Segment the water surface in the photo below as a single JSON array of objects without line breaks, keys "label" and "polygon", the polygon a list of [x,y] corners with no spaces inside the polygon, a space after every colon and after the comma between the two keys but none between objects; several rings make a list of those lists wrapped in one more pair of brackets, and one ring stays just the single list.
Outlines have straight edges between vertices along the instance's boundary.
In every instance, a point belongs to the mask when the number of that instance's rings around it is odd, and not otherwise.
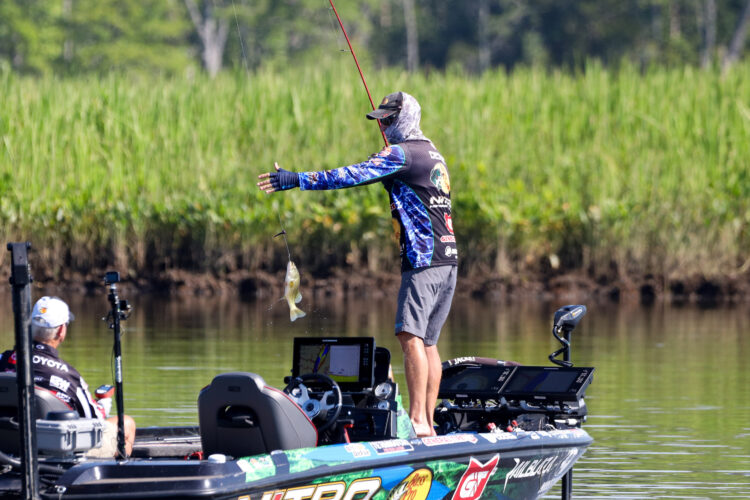
[{"label": "water surface", "polygon": [[[750,314],[745,306],[713,308],[588,304],[589,312],[573,335],[573,361],[578,365],[596,367],[594,380],[586,395],[590,416],[585,427],[596,440],[575,468],[574,491],[577,498],[750,498],[750,374],[747,359],[750,354]],[[405,391],[401,353],[392,331],[393,303],[326,299],[301,302],[309,316],[291,324],[284,303],[241,302],[233,297],[224,299],[127,297],[134,305],[133,315],[124,324],[123,351],[126,411],[141,425],[197,424],[196,395],[217,373],[239,370],[260,373],[271,386],[283,387],[283,377],[290,373],[293,336],[366,335],[392,350],[396,379]],[[443,358],[474,355],[516,360],[525,364],[549,365],[547,355],[559,346],[551,335],[551,316],[560,304],[500,304],[457,299],[439,344]],[[64,359],[75,365],[92,386],[112,382],[112,333],[101,319],[109,308],[105,296],[68,298],[77,317],[61,350]],[[0,345],[11,347],[13,340],[10,294],[0,301]],[[557,488],[548,497],[560,497]]]}]

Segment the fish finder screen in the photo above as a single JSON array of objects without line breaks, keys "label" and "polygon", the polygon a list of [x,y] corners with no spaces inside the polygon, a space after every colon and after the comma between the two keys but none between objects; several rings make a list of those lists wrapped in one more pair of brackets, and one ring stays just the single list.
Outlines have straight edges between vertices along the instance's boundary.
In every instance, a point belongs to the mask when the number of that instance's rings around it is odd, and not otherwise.
[{"label": "fish finder screen", "polygon": [[352,345],[339,345],[323,344],[321,345],[314,345],[302,346],[300,350],[300,371],[304,373],[317,373],[324,374],[339,382],[356,382],[359,377],[359,368],[360,346]]},{"label": "fish finder screen", "polygon": [[578,372],[567,372],[553,371],[541,369],[533,369],[531,370],[518,370],[513,376],[503,390],[509,392],[521,392],[525,393],[538,392],[566,393],[578,376]]},{"label": "fish finder screen", "polygon": [[561,398],[567,400],[580,397],[591,381],[594,368],[588,367],[546,367],[518,366],[500,391],[505,398],[518,398],[527,397],[545,399],[552,399]]},{"label": "fish finder screen", "polygon": [[374,341],[373,337],[363,338],[345,338],[295,338],[294,345],[294,364],[292,372],[293,376],[297,376],[310,373],[326,375],[338,383],[342,390],[358,390],[371,386],[373,377],[374,351]]}]

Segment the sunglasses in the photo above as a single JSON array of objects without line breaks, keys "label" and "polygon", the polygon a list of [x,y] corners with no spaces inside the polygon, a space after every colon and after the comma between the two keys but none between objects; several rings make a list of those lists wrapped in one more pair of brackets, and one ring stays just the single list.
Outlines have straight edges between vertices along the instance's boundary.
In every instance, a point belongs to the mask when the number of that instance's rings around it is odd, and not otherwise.
[{"label": "sunglasses", "polygon": [[399,112],[384,118],[380,119],[380,123],[387,127],[391,126],[396,120],[398,116]]}]

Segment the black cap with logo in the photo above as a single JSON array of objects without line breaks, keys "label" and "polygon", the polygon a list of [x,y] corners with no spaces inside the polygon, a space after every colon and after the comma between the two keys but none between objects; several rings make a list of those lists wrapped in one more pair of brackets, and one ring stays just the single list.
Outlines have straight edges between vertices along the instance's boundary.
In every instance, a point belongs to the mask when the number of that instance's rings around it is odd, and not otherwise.
[{"label": "black cap with logo", "polygon": [[403,101],[403,96],[401,92],[395,92],[384,97],[379,107],[366,115],[368,119],[376,119],[380,120],[399,113],[402,107]]}]

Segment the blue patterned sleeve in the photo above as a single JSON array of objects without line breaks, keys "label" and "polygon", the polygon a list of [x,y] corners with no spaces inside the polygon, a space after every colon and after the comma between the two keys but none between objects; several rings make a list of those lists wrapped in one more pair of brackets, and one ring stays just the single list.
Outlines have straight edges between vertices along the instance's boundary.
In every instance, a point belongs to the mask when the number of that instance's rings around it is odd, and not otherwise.
[{"label": "blue patterned sleeve", "polygon": [[314,172],[299,172],[300,190],[328,190],[345,188],[377,182],[393,176],[402,171],[405,166],[405,157],[404,150],[396,144],[385,148],[364,162],[330,170]]}]

